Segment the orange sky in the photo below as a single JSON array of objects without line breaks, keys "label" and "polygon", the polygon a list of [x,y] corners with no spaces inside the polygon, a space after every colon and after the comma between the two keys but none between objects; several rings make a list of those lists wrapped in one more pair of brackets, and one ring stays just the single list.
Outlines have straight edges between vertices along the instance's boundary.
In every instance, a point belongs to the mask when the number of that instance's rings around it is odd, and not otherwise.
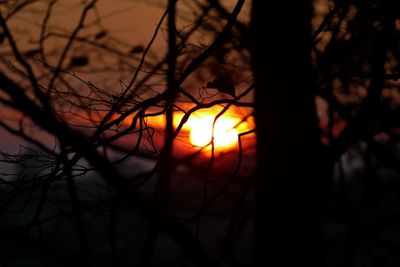
[{"label": "orange sky", "polygon": [[[112,40],[118,40],[124,45],[130,46],[135,45],[145,45],[149,41],[160,18],[165,9],[164,5],[165,1],[136,1],[118,0],[112,1],[100,0],[96,5],[96,12],[90,12],[86,21],[87,28],[82,31],[80,36],[85,36],[92,35],[103,29],[107,29],[110,35],[110,43],[112,46]],[[24,9],[8,21],[8,25],[15,36],[17,44],[22,51],[38,47],[34,40],[38,40],[42,22],[48,2],[44,1],[39,1],[38,3],[31,5]],[[51,15],[49,21],[48,32],[53,32],[67,33],[72,32],[78,21],[82,10],[81,0],[70,0],[57,2]],[[191,10],[184,0],[178,4],[178,27],[183,27],[188,23],[186,19],[192,17],[194,18],[195,10]],[[161,54],[165,53],[166,39],[165,30],[162,29],[160,33],[157,37],[152,48],[153,53]],[[50,38],[45,43],[45,47],[46,51],[58,50],[65,45],[66,40],[58,38]],[[105,77],[100,77],[95,73],[80,73],[81,77],[87,79],[96,84],[101,84]],[[199,42],[206,43],[212,40],[206,36],[195,36]],[[222,2],[228,9],[232,9],[236,1],[231,0]],[[248,19],[248,7],[240,17],[243,21]],[[112,73],[107,79],[114,79],[117,83],[119,78]],[[192,80],[189,79],[185,84],[190,88]],[[101,24],[95,21],[101,16]],[[183,133],[190,132],[187,128],[184,128]],[[78,116],[75,118],[70,120],[79,120]],[[14,142],[7,142],[7,148],[10,144]],[[53,59],[49,56],[50,63]],[[75,49],[74,53],[80,51]],[[72,112],[68,116],[73,116]],[[159,128],[162,128],[160,123]]]}]

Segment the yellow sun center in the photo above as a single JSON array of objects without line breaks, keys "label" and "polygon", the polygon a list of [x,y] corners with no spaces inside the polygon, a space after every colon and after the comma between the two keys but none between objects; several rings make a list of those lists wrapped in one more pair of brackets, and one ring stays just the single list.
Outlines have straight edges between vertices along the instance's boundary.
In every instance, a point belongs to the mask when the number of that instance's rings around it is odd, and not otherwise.
[{"label": "yellow sun center", "polygon": [[237,142],[238,138],[238,130],[234,127],[236,127],[239,119],[224,115],[220,117],[215,121],[216,114],[209,112],[203,111],[205,112],[197,112],[193,114],[186,123],[185,127],[190,133],[189,139],[191,144],[194,146],[201,147],[211,146],[212,142],[213,142],[215,148],[222,147],[227,147],[231,146]]},{"label": "yellow sun center", "polygon": [[[192,145],[200,147],[204,147],[211,144],[213,136],[213,142],[215,147],[224,147],[229,146],[237,142],[238,138],[238,132],[236,128],[234,128],[237,122],[233,119],[225,117],[218,118],[214,124],[215,117],[216,116],[206,115],[202,114],[204,115],[193,116],[193,118],[189,119],[188,126],[191,128],[190,133],[190,141]],[[214,125],[214,131],[213,130],[213,123]]]}]

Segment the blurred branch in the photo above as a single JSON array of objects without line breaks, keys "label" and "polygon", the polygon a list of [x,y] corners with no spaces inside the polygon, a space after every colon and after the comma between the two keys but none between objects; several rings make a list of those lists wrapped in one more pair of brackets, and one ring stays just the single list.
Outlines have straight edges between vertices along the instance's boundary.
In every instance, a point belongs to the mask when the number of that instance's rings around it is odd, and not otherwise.
[{"label": "blurred branch", "polygon": [[41,110],[25,96],[22,89],[5,75],[0,72],[0,88],[12,98],[19,110],[27,115],[40,127],[59,138],[61,144],[72,147],[77,153],[82,154],[103,178],[122,196],[128,199],[137,208],[139,213],[149,219],[156,225],[165,231],[180,247],[185,255],[193,261],[196,266],[205,266],[207,263],[207,257],[197,239],[193,237],[191,233],[165,213],[160,211],[157,207],[150,203],[145,196],[133,188],[129,181],[123,178],[116,169],[87,142],[87,138],[83,135],[77,132],[72,130],[64,124],[60,123],[52,114],[45,110]]},{"label": "blurred branch", "polygon": [[60,74],[61,70],[62,70],[62,66],[73,43],[75,38],[83,27],[84,26],[84,22],[89,11],[90,10],[94,7],[97,1],[98,0],[93,0],[87,4],[84,8],[78,23],[77,25],[69,37],[68,41],[63,50],[53,73],[53,75],[48,84],[47,88],[49,88],[48,95],[53,87],[55,82]]}]

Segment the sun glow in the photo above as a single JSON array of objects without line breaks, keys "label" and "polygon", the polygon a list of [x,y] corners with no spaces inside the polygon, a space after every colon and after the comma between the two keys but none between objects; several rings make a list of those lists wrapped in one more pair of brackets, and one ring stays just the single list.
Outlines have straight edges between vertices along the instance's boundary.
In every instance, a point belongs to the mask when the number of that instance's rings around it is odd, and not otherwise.
[{"label": "sun glow", "polygon": [[[224,149],[236,146],[238,142],[238,136],[241,131],[246,131],[249,127],[248,122],[241,122],[241,117],[229,110],[221,116],[216,119],[216,116],[220,113],[221,109],[219,108],[212,108],[208,109],[200,110],[193,113],[185,124],[183,128],[185,130],[189,133],[189,140],[192,146],[203,148],[211,148],[213,143],[214,148]],[[180,113],[174,116],[174,123],[177,127],[183,116]]]},{"label": "sun glow", "polygon": [[190,141],[194,146],[203,147],[210,145],[212,141],[212,137],[214,136],[213,141],[215,147],[226,147],[236,143],[238,138],[238,130],[234,128],[238,121],[232,118],[224,117],[217,119],[214,126],[214,132],[213,127],[215,116],[205,114],[198,116],[189,119],[188,125],[191,129],[190,134]]},{"label": "sun glow", "polygon": [[[182,125],[176,138],[176,147],[183,151],[195,148],[209,150],[213,147],[220,152],[223,151],[238,148],[239,135],[254,129],[254,122],[252,116],[248,114],[252,112],[243,108],[231,107],[220,116],[218,116],[225,107],[219,106],[214,106],[210,108],[200,109],[190,114],[188,120]],[[154,137],[162,137],[155,140],[161,144],[164,142],[162,138],[165,127],[165,117],[162,113],[161,115],[151,116],[146,117],[146,126],[151,127],[157,127],[159,135]],[[185,113],[181,110],[190,110],[190,106],[174,112],[173,123],[176,130],[181,123]],[[124,119],[125,126],[131,126],[134,115]],[[246,146],[249,142],[248,135],[245,135],[246,139]],[[159,111],[151,111],[156,114]],[[254,136],[250,138],[254,139]]]}]

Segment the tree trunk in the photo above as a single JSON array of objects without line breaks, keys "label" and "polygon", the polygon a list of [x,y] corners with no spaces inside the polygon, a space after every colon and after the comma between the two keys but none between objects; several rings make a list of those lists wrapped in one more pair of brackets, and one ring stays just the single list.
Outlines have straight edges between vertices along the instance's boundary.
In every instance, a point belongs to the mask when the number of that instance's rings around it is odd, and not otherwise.
[{"label": "tree trunk", "polygon": [[253,0],[251,29],[252,39],[252,64],[255,80],[255,117],[257,132],[258,157],[256,231],[255,246],[257,266],[321,266],[321,256],[320,197],[322,179],[319,175],[320,165],[318,161],[319,140],[314,93],[311,74],[310,47],[310,30],[312,6],[311,2],[302,0],[274,1]]}]

